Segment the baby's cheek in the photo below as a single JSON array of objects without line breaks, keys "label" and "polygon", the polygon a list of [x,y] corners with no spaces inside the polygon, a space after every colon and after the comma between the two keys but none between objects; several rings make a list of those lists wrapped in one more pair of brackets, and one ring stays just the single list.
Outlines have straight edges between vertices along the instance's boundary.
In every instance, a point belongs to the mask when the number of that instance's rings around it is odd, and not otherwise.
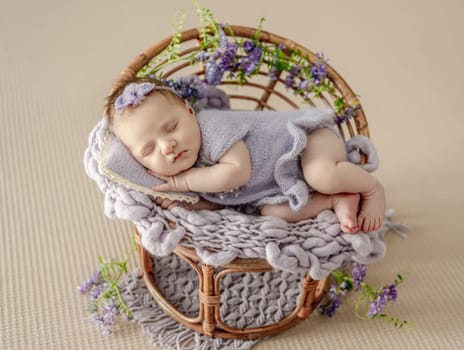
[{"label": "baby's cheek", "polygon": [[179,171],[175,171],[171,165],[162,160],[158,161],[160,162],[151,163],[150,166],[151,170],[161,175],[168,176],[176,175]]},{"label": "baby's cheek", "polygon": [[153,165],[157,162],[150,159],[144,159],[144,160],[140,162],[147,170],[150,170],[154,172],[157,172],[157,168]]},{"label": "baby's cheek", "polygon": [[151,163],[147,164],[147,168],[148,168],[153,171],[159,173],[161,173],[162,174],[164,169],[162,168],[164,167],[160,167],[158,163],[158,166],[156,166],[156,162],[149,162]]}]

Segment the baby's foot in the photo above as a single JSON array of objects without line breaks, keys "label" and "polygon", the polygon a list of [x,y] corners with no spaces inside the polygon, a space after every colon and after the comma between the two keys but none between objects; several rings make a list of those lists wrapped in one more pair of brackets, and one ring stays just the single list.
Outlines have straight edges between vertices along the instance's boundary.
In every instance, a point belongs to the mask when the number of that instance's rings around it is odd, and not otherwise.
[{"label": "baby's foot", "polygon": [[340,193],[332,196],[332,205],[336,215],[340,222],[341,226],[341,230],[346,233],[355,233],[359,231],[357,216],[358,207],[360,196],[358,193]]},{"label": "baby's foot", "polygon": [[383,224],[384,215],[385,211],[385,195],[383,186],[377,181],[377,184],[371,191],[361,194],[362,198],[362,204],[360,212],[358,216],[358,223],[361,230],[365,232],[370,232],[378,230]]}]

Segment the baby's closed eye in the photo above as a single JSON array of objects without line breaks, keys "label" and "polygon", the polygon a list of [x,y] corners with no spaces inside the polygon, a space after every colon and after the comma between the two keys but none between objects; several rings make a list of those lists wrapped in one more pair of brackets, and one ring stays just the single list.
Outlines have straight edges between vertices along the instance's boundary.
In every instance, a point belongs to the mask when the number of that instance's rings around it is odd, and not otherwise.
[{"label": "baby's closed eye", "polygon": [[169,132],[173,131],[177,128],[178,122],[177,120],[174,121],[169,123],[166,127],[166,131]]},{"label": "baby's closed eye", "polygon": [[145,157],[146,157],[153,153],[154,149],[154,144],[149,144],[149,145],[145,147],[142,153],[142,156]]}]

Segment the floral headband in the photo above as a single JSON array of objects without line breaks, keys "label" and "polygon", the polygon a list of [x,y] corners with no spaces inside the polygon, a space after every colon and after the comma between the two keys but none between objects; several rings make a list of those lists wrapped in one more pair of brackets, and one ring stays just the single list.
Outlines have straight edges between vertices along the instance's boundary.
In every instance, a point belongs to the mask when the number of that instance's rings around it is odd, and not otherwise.
[{"label": "floral headband", "polygon": [[126,86],[123,91],[121,95],[116,99],[115,103],[115,107],[116,111],[120,112],[124,110],[130,106],[136,106],[140,104],[151,91],[156,90],[166,90],[172,92],[177,95],[180,96],[175,90],[167,86],[157,85],[153,83],[147,82],[141,83],[132,83]]}]

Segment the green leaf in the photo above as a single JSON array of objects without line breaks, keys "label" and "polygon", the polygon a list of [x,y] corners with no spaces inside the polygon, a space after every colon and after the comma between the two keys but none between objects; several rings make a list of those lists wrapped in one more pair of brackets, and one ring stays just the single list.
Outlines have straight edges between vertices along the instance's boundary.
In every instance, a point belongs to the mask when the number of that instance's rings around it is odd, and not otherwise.
[{"label": "green leaf", "polygon": [[265,20],[265,18],[263,17],[261,17],[258,24],[256,34],[256,38],[258,39],[263,28],[263,24]]}]

